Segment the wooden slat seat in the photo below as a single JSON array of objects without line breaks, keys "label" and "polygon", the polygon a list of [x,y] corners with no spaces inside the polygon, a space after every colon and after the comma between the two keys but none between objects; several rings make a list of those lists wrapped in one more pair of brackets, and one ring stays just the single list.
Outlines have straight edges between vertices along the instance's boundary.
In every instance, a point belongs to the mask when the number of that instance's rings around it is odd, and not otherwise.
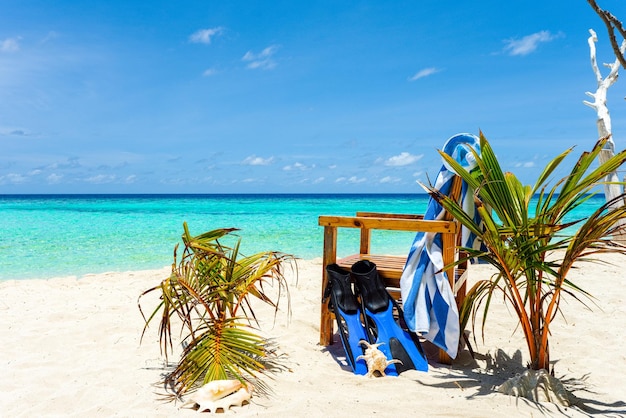
[{"label": "wooden slat seat", "polygon": [[378,273],[384,280],[388,288],[389,287],[399,288],[399,284],[403,268],[406,261],[406,256],[393,256],[385,255],[363,254],[355,254],[353,255],[339,259],[336,263],[341,267],[349,271],[353,264],[361,260],[368,260],[376,264]]},{"label": "wooden slat seat", "polygon": [[394,299],[399,300],[400,298],[400,280],[403,268],[406,262],[406,256],[375,255],[373,254],[356,254],[340,259],[335,262],[348,272],[353,264],[361,260],[368,260],[376,264],[378,274],[384,281],[389,293]]}]

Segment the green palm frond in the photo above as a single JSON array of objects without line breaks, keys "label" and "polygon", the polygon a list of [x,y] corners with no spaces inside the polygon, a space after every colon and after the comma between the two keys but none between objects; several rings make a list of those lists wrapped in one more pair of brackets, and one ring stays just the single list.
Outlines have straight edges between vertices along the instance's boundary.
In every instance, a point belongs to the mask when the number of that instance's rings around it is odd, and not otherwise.
[{"label": "green palm frond", "polygon": [[192,340],[185,349],[175,370],[168,376],[168,380],[178,393],[183,393],[194,387],[197,382],[207,383],[213,380],[228,379],[238,379],[254,377],[265,369],[263,358],[267,356],[264,347],[266,341],[247,326],[245,318],[228,318],[221,321],[217,321],[210,326],[197,338]]},{"label": "green palm frond", "polygon": [[[600,139],[590,151],[582,153],[567,176],[550,186],[550,178],[571,152],[571,148],[555,157],[544,168],[533,186],[523,185],[515,175],[503,171],[489,143],[481,132],[480,139],[481,155],[474,151],[477,167],[470,173],[443,152],[442,157],[475,192],[476,207],[482,222],[481,228],[457,203],[431,188],[426,189],[455,219],[468,228],[480,239],[489,251],[481,253],[474,251],[474,255],[497,268],[498,273],[490,279],[477,282],[468,292],[463,304],[459,309],[462,325],[467,324],[480,310],[484,314],[481,325],[483,336],[491,300],[495,292],[502,292],[506,301],[511,304],[517,314],[528,345],[532,368],[548,368],[548,338],[551,322],[559,311],[562,295],[572,296],[576,300],[583,301],[578,295],[590,296],[582,287],[566,279],[567,275],[574,262],[590,259],[593,255],[610,252],[626,254],[625,247],[610,240],[613,235],[626,233],[626,209],[623,195],[612,202],[608,202],[587,219],[564,220],[593,195],[593,189],[604,182],[607,175],[621,167],[626,160],[626,149],[596,167],[591,168],[609,138]],[[536,196],[537,200],[534,213],[530,212],[531,199]],[[576,234],[567,234],[566,228],[578,227]]]},{"label": "green palm frond", "polygon": [[[175,392],[179,396],[203,383],[217,379],[233,378],[243,380],[255,379],[271,365],[274,370],[278,364],[275,350],[269,350],[268,340],[261,336],[250,326],[251,322],[258,323],[251,302],[253,298],[273,307],[276,316],[281,298],[285,294],[290,314],[289,293],[282,267],[283,263],[293,261],[293,256],[271,251],[258,253],[247,257],[239,253],[241,239],[236,239],[233,245],[224,245],[220,240],[227,238],[238,229],[226,228],[206,232],[197,236],[192,236],[184,222],[182,239],[184,246],[180,261],[176,262],[176,246],[171,275],[159,285],[141,293],[140,298],[154,291],[160,292],[160,301],[149,317],[145,317],[144,335],[150,321],[160,316],[159,332],[161,349],[167,357],[168,350],[172,351],[172,323],[174,319],[178,320],[183,338],[187,345],[176,368],[166,379]],[[277,292],[269,293],[264,288],[269,285],[277,287]],[[257,385],[263,383],[257,380]]]}]

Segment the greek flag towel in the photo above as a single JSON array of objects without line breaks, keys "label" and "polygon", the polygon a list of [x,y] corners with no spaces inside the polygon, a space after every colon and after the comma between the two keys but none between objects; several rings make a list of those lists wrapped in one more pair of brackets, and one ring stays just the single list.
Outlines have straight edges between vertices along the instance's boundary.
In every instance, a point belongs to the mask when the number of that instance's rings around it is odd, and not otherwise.
[{"label": "greek flag towel", "polygon": [[[443,271],[442,239],[441,234],[418,232],[410,250],[400,283],[405,321],[408,327],[447,352],[451,358],[456,358],[460,336],[459,317],[454,295],[446,275]],[[443,151],[452,157],[468,170],[474,169],[476,163],[470,147],[480,152],[479,140],[476,136],[469,134],[457,134],[446,141]],[[449,194],[455,172],[444,162],[433,186],[445,194]],[[462,206],[470,216],[476,216],[473,200],[473,191],[469,189],[464,181],[461,192]],[[425,220],[441,220],[445,212],[441,206],[431,198],[424,216]],[[474,247],[476,237],[464,228],[461,237],[463,246]]]}]

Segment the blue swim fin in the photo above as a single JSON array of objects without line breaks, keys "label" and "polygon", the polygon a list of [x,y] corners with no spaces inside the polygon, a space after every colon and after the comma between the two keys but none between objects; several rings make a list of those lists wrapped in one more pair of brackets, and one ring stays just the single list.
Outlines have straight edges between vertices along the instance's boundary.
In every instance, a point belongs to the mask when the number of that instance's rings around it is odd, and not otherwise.
[{"label": "blue swim fin", "polygon": [[416,335],[402,328],[394,315],[394,307],[398,309],[400,317],[401,313],[400,307],[395,305],[395,302],[388,293],[377,271],[375,264],[368,260],[360,260],[352,266],[352,276],[355,280],[357,289],[360,297],[365,315],[366,325],[371,341],[378,343],[383,343],[379,348],[386,356],[388,360],[395,359],[400,360],[403,364],[393,364],[387,367],[384,373],[392,375],[411,369],[422,371],[428,371],[428,363],[425,357],[419,341]]},{"label": "blue swim fin", "polygon": [[356,360],[358,356],[362,355],[364,351],[359,342],[362,340],[369,341],[362,320],[361,309],[352,289],[351,281],[349,272],[344,270],[336,264],[331,264],[326,267],[328,279],[328,286],[325,292],[326,296],[330,296],[329,303],[329,308],[333,311],[335,315],[341,341],[345,351],[347,360],[352,370],[355,374],[364,375],[367,373],[367,366],[364,359]]}]

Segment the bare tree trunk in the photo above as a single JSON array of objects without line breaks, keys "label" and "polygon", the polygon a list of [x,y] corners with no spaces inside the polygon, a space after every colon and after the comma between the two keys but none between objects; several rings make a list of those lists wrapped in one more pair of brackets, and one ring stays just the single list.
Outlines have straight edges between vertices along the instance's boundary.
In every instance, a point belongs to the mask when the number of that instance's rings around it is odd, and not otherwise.
[{"label": "bare tree trunk", "polygon": [[[597,35],[591,28],[589,31],[591,35],[588,40],[590,50],[591,64],[597,79],[597,89],[595,93],[586,92],[587,95],[595,100],[592,102],[586,101],[582,102],[595,110],[598,116],[597,124],[599,139],[611,135],[611,121],[606,98],[608,89],[617,79],[620,62],[617,58],[613,64],[605,64],[610,70],[609,75],[604,79],[597,64],[595,43],[597,42]],[[615,199],[623,193],[622,186],[618,185],[619,179],[616,171],[607,176],[605,180],[604,191],[606,200],[609,201]],[[600,163],[603,163],[615,155],[614,151],[615,147],[612,137],[607,142],[599,157]],[[621,235],[613,238],[616,240],[626,244],[626,235]],[[622,57],[626,49],[626,39],[621,44],[620,50]],[[615,205],[624,205],[626,202],[616,202]]]}]

